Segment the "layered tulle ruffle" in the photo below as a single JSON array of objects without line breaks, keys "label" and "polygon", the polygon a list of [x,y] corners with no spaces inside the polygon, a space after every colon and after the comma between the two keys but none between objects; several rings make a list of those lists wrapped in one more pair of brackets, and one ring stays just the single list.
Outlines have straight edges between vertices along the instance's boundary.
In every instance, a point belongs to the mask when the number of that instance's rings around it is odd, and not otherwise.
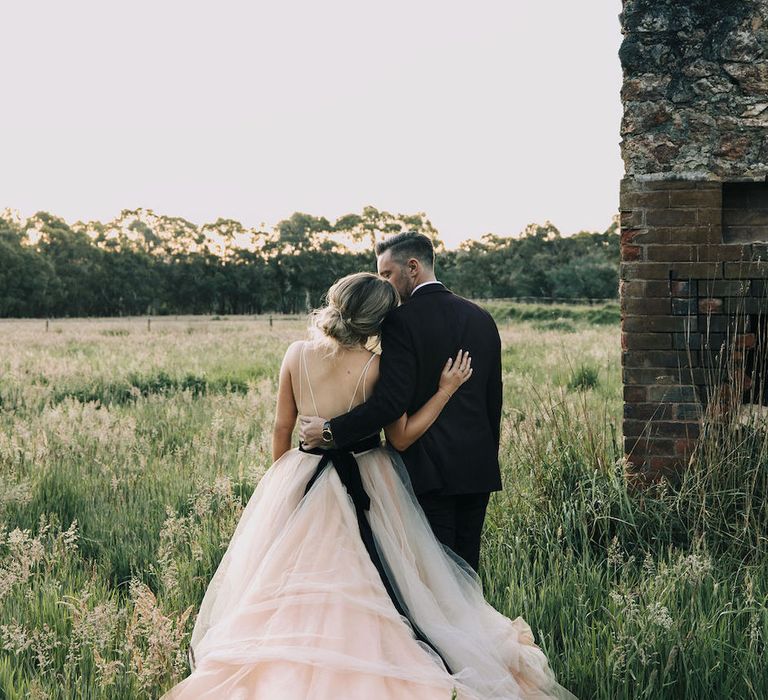
[{"label": "layered tulle ruffle", "polygon": [[356,457],[371,504],[368,514],[381,558],[404,608],[450,667],[450,674],[434,651],[415,639],[409,623],[396,611],[362,542],[352,502],[332,467],[325,470],[304,497],[304,490],[321,457],[291,449],[269,469],[248,502],[226,552],[207,590],[190,640],[195,662],[193,673],[167,693],[162,700],[247,699],[316,700],[372,698],[378,700],[450,700],[454,691],[461,700],[573,697],[556,684],[543,653],[534,644],[530,628],[521,618],[511,621],[486,603],[474,572],[437,542],[411,490],[404,468],[396,454],[379,447]]}]

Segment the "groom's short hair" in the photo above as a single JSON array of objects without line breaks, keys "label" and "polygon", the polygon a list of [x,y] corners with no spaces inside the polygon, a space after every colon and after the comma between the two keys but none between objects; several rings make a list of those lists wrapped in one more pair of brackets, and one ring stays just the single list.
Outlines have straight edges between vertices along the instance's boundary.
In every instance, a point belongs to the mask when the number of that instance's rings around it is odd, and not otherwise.
[{"label": "groom's short hair", "polygon": [[387,238],[378,242],[374,249],[378,257],[388,250],[395,261],[401,264],[411,258],[416,258],[424,265],[430,269],[434,268],[435,255],[433,242],[427,235],[413,231],[408,231]]}]

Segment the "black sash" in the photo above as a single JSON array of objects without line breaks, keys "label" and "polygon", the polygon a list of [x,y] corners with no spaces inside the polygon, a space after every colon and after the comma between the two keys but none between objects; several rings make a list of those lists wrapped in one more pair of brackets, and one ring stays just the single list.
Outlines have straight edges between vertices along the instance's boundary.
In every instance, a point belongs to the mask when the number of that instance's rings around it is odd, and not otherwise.
[{"label": "black sash", "polygon": [[368,554],[372,561],[391,600],[399,614],[408,620],[417,639],[425,644],[435,652],[443,662],[448,672],[451,673],[450,668],[440,653],[432,644],[412,619],[402,604],[394,588],[396,584],[387,576],[376,546],[371,526],[365,513],[370,507],[370,498],[364,488],[355,455],[380,446],[381,442],[378,433],[345,448],[322,449],[318,448],[306,448],[300,443],[299,450],[306,453],[323,456],[305,489],[305,495],[328,465],[333,464],[341,482],[352,499],[355,509],[360,535]]}]

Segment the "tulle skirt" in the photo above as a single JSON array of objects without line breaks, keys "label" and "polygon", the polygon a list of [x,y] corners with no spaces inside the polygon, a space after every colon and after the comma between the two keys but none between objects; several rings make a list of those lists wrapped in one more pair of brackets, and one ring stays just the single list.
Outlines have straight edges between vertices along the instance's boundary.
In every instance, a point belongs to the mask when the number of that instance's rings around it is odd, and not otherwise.
[{"label": "tulle skirt", "polygon": [[333,467],[325,468],[305,496],[304,491],[321,458],[293,448],[272,465],[250,498],[227,549],[207,589],[191,637],[194,671],[160,700],[266,699],[285,700],[451,700],[500,700],[574,697],[556,683],[543,652],[535,645],[531,629],[522,618],[506,619],[484,600],[477,577],[470,567],[436,540],[410,486],[405,468],[396,452],[377,447],[355,456],[371,503],[367,514],[387,576],[395,585],[402,607],[439,653],[416,639],[410,623],[397,612],[361,539],[354,506]]}]

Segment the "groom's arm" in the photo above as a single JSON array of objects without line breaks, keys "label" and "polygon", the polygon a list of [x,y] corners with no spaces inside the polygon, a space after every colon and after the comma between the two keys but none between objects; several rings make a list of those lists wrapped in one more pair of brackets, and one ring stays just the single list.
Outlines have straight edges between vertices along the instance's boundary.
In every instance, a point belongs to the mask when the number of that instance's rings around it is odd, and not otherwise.
[{"label": "groom's arm", "polygon": [[341,447],[349,445],[380,430],[402,416],[410,404],[416,384],[416,362],[415,351],[410,333],[400,313],[396,310],[388,316],[383,324],[381,337],[382,353],[379,368],[379,377],[371,397],[364,403],[345,414],[332,419],[330,423],[335,443]]}]

